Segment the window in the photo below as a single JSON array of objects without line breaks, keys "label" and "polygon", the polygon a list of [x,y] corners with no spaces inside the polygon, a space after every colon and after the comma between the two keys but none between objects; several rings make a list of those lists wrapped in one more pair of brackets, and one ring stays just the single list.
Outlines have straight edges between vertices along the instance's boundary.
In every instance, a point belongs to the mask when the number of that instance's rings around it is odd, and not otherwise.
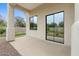
[{"label": "window", "polygon": [[45,39],[49,40],[61,43],[64,43],[64,12],[62,11],[60,12],[59,12],[52,14],[46,16],[46,26],[47,24],[46,29],[47,29],[46,32],[46,36],[47,38]]},{"label": "window", "polygon": [[37,16],[32,16],[30,19],[30,30],[37,30]]}]

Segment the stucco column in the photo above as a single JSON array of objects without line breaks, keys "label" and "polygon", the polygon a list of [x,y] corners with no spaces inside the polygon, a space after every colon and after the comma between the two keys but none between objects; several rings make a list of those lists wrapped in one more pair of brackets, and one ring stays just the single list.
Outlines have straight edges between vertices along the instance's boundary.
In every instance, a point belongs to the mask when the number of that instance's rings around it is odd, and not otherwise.
[{"label": "stucco column", "polygon": [[26,17],[26,39],[29,35],[28,36],[29,29],[29,20],[30,14],[27,10],[23,10],[24,14]]},{"label": "stucco column", "polygon": [[13,15],[14,11],[13,9],[15,9],[9,4],[7,4],[7,10],[8,8],[7,13],[7,23],[6,36],[6,40],[9,41],[13,41],[15,38],[15,34],[14,21],[14,13]]},{"label": "stucco column", "polygon": [[74,56],[79,56],[79,4],[75,4],[75,20],[73,26],[72,24],[71,33],[71,43],[72,41],[71,46],[71,55]]}]

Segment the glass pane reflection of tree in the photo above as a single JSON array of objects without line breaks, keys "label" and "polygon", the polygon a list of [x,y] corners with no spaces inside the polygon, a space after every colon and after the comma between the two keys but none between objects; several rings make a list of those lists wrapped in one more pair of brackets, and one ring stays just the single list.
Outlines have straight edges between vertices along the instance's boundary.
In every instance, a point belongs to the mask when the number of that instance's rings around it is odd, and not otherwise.
[{"label": "glass pane reflection of tree", "polygon": [[50,40],[62,43],[64,43],[64,12],[59,12],[61,13],[58,13],[50,15],[47,16],[47,39]]}]

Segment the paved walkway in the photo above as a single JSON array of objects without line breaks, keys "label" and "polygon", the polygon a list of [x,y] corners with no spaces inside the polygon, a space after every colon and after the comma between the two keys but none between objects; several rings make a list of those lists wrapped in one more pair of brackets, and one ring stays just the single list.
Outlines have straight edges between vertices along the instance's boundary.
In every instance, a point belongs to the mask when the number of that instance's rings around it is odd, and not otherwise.
[{"label": "paved walkway", "polygon": [[20,56],[20,54],[15,50],[17,49],[14,49],[10,43],[5,40],[5,38],[1,38],[0,36],[0,56]]}]

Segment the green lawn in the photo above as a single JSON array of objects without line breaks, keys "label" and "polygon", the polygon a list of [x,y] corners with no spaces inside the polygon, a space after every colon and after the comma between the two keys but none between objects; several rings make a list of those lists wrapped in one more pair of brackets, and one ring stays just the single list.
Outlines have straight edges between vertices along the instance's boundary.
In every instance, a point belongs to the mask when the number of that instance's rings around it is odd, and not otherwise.
[{"label": "green lawn", "polygon": [[22,32],[16,32],[15,35],[17,37],[22,36],[27,34],[23,32]]},{"label": "green lawn", "polygon": [[[6,27],[0,27],[0,37],[5,37],[6,35]],[[22,36],[26,34],[26,32],[16,32],[15,35],[17,37]]]},{"label": "green lawn", "polygon": [[50,36],[56,37],[60,37],[64,38],[64,28],[62,27],[58,27],[60,28],[47,28],[47,35]]},{"label": "green lawn", "polygon": [[[47,34],[48,36],[61,37],[63,38],[64,36],[64,28],[62,27],[58,27],[60,28],[48,28],[47,30]],[[0,37],[5,37],[6,35],[6,27],[0,27]],[[22,36],[26,34],[26,32],[16,32],[15,35],[17,37]]]}]

